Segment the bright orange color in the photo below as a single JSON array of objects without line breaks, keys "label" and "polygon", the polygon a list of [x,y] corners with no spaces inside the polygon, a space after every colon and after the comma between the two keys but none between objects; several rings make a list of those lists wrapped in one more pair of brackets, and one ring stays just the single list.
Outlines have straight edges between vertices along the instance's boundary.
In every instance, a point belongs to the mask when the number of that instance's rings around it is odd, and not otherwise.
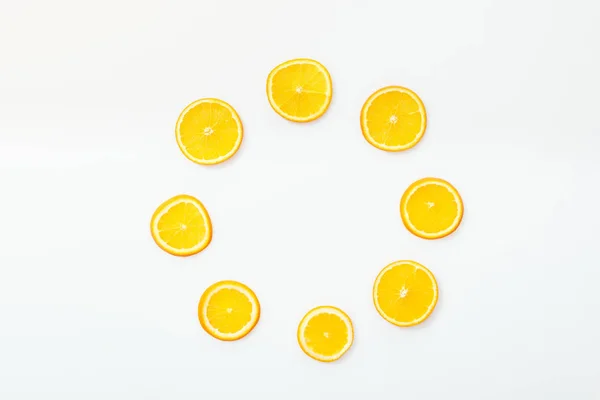
[{"label": "bright orange color", "polygon": [[423,103],[416,93],[409,89],[399,86],[389,86],[378,90],[367,99],[361,111],[361,127],[363,135],[368,142],[379,149],[392,152],[406,150],[416,145],[421,139],[425,132],[427,119],[425,108]]},{"label": "bright orange color", "polygon": [[413,183],[407,188],[400,201],[400,211],[402,220],[407,229],[417,236],[427,239],[437,239],[449,235],[457,229],[462,219],[464,208],[460,193],[448,182],[438,178],[424,178]]},{"label": "bright orange color", "polygon": [[208,246],[212,238],[212,225],[208,212],[199,200],[189,195],[178,195],[162,203],[156,210],[151,219],[150,227],[152,236],[157,245],[165,251],[173,255],[180,256],[189,256],[198,253]]},{"label": "bright orange color", "polygon": [[436,305],[438,297],[438,285],[433,275],[425,266],[413,261],[404,260],[392,263],[387,266],[378,274],[373,287],[373,300],[378,313],[387,321],[397,326],[406,327],[416,325],[424,321],[432,312]]},{"label": "bright orange color", "polygon": [[291,121],[298,122],[307,122],[317,119],[325,113],[332,99],[332,83],[330,75],[326,68],[317,61],[309,59],[295,59],[280,64],[271,71],[267,79],[267,94],[270,105],[281,116]]},{"label": "bright orange color", "polygon": [[331,362],[336,360],[343,356],[351,346],[353,342],[354,335],[352,323],[348,315],[338,308],[330,306],[321,306],[309,311],[300,322],[297,334],[300,347],[308,356],[316,360],[324,362]]},{"label": "bright orange color", "polygon": [[227,103],[218,99],[207,98],[195,101],[186,107],[179,116],[176,126],[176,138],[179,148],[186,157],[197,164],[208,165],[220,163],[232,157],[240,147],[243,136],[243,129],[241,121],[236,111]]},{"label": "bright orange color", "polygon": [[225,341],[231,341],[240,339],[248,334],[256,325],[260,317],[260,305],[258,299],[252,290],[244,284],[234,281],[220,281],[207,288],[201,297],[198,306],[198,317],[201,325],[206,332],[217,339]]}]

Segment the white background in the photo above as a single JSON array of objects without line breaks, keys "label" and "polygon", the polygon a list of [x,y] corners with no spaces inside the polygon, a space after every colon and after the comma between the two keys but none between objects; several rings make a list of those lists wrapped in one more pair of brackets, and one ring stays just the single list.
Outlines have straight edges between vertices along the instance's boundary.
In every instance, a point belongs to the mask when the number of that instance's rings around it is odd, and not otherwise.
[{"label": "white background", "polygon": [[[599,211],[600,7],[593,0],[265,1],[130,1],[0,1],[0,399],[264,399],[269,393],[283,399],[516,399],[598,399],[600,395],[600,300]],[[191,163],[179,151],[173,134],[177,115],[189,102],[202,97],[219,97],[233,104],[243,120],[246,135],[238,155],[223,165],[205,168]],[[388,154],[369,146],[360,133],[359,112],[364,100],[377,88],[391,84],[406,85],[421,95],[429,115],[429,127],[421,143],[406,153]],[[396,259],[414,259],[431,268],[440,283],[440,302],[430,319],[418,327],[400,330],[379,317],[371,303],[372,281],[383,266]],[[287,122],[272,111],[265,95],[266,74],[278,63],[294,57],[314,57],[328,68],[334,80],[334,100],[323,119],[304,125]],[[397,206],[403,190],[414,180],[428,175],[446,178],[460,190],[466,206],[464,221],[455,235],[439,241],[424,241],[409,234],[401,223]],[[255,289],[264,311],[256,330],[240,342],[220,343],[203,332],[196,318],[197,300],[208,285],[220,279],[238,279]],[[178,193],[194,194],[207,206],[215,227],[213,242],[203,253],[184,260],[160,251],[149,235],[149,219],[157,204]],[[322,303],[336,305],[350,314],[357,334],[353,348],[338,363],[322,364],[307,358],[296,345],[296,325],[307,310]]]}]

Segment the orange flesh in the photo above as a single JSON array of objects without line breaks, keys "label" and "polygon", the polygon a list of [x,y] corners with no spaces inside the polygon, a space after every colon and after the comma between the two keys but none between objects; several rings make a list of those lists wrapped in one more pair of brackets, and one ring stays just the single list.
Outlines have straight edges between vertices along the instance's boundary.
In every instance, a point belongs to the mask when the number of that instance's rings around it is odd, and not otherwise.
[{"label": "orange flesh", "polygon": [[318,66],[308,63],[302,63],[300,62],[291,64],[279,70],[273,75],[269,89],[270,89],[272,100],[283,113],[291,117],[302,119],[321,114],[328,105],[330,100],[331,92],[329,78]]},{"label": "orange flesh", "polygon": [[304,332],[307,345],[310,349],[316,353],[326,356],[331,356],[339,353],[344,347],[348,340],[348,332],[346,324],[336,315],[327,313],[323,313],[315,316],[311,319]]},{"label": "orange flesh", "polygon": [[428,311],[436,298],[435,284],[426,272],[409,264],[400,264],[400,265],[390,269],[384,273],[380,280],[376,293],[376,299],[382,311],[390,318],[396,321],[408,323],[421,319]]},{"label": "orange flesh", "polygon": [[208,303],[206,316],[212,327],[217,328],[220,332],[228,334],[238,332],[247,325],[250,321],[253,309],[252,304],[244,294],[234,289],[225,288],[218,291],[212,295]]},{"label": "orange flesh", "polygon": [[207,229],[202,215],[195,205],[187,202],[182,202],[172,207],[167,213],[162,216],[158,222],[158,229],[160,238],[171,247],[178,249],[186,249],[194,247],[205,238]]},{"label": "orange flesh", "polygon": [[367,123],[369,135],[375,142],[384,144],[391,147],[400,146],[405,146],[414,141],[416,137],[422,129],[422,116],[417,102],[408,94],[397,91],[391,91],[382,94],[374,99],[367,111]]},{"label": "orange flesh", "polygon": [[407,200],[405,209],[409,216],[411,224],[419,231],[427,233],[434,233],[444,231],[453,224],[458,214],[459,207],[453,194],[446,187],[436,184],[428,184],[417,189]]},{"label": "orange flesh", "polygon": [[182,145],[191,156],[200,160],[214,160],[227,155],[235,148],[239,140],[240,132],[241,127],[233,117],[231,111],[221,104],[212,102],[201,102],[186,112],[183,116],[179,126],[179,137]]}]

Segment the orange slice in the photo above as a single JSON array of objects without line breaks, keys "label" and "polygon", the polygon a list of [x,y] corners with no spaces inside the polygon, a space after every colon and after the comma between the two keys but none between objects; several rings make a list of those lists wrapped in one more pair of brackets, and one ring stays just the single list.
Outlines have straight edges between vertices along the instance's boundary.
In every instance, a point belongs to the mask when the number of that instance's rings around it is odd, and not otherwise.
[{"label": "orange slice", "polygon": [[235,154],[241,145],[243,134],[243,129],[241,121],[236,111],[227,103],[219,99],[205,98],[193,102],[184,109],[177,120],[176,129],[176,138],[179,148],[186,157],[196,163],[204,165],[216,164],[227,160]]},{"label": "orange slice", "polygon": [[271,71],[267,79],[267,94],[270,105],[281,116],[291,121],[298,122],[308,122],[316,119],[323,115],[328,108],[332,98],[332,83],[330,75],[326,68],[318,62],[310,59],[295,59],[280,64]]},{"label": "orange slice", "polygon": [[338,308],[330,306],[321,306],[309,311],[300,322],[297,334],[300,347],[308,356],[318,361],[329,362],[335,361],[344,355],[352,345],[354,336],[352,323],[348,315]]},{"label": "orange slice", "polygon": [[403,194],[400,203],[400,212],[402,220],[407,229],[417,236],[427,239],[438,239],[449,235],[457,229],[462,219],[464,207],[459,192],[448,182],[438,178],[423,178],[410,185]]},{"label": "orange slice", "polygon": [[378,313],[387,321],[397,326],[406,327],[416,325],[424,321],[432,312],[436,305],[438,297],[438,286],[432,273],[425,267],[417,262],[404,260],[392,263],[387,266],[378,274],[373,287],[373,300]]},{"label": "orange slice", "polygon": [[211,240],[212,236],[212,227],[210,218],[207,211],[201,202],[197,199],[188,195],[178,195],[164,202],[157,208],[152,217],[150,227],[152,236],[157,245],[165,251],[176,256],[187,256],[195,254],[207,247]]},{"label": "orange slice", "polygon": [[218,282],[207,288],[201,297],[198,306],[198,317],[201,325],[206,332],[217,339],[225,341],[231,341],[240,339],[248,334],[256,325],[260,316],[260,305],[256,296],[252,290],[242,283],[229,280]]},{"label": "orange slice", "polygon": [[420,98],[412,90],[399,86],[389,86],[378,90],[369,97],[362,108],[360,120],[363,135],[368,142],[379,149],[392,152],[406,150],[416,145],[425,133],[427,119],[424,105]]}]

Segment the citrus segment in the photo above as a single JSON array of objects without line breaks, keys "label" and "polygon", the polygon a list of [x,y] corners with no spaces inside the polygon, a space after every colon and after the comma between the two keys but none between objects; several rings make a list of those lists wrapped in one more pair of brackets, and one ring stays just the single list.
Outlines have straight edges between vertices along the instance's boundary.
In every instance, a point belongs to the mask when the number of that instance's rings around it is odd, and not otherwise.
[{"label": "citrus segment", "polygon": [[206,165],[221,163],[234,155],[241,145],[243,134],[243,129],[241,121],[236,111],[228,104],[222,100],[209,98],[198,100],[187,106],[179,116],[176,126],[176,139],[180,149],[187,158],[196,163]]},{"label": "citrus segment", "polygon": [[401,198],[400,207],[401,218],[407,229],[414,234],[425,239],[435,239],[447,236],[457,229],[462,219],[464,206],[460,194],[449,182],[438,178],[423,178],[410,185]]},{"label": "citrus segment", "polygon": [[156,210],[151,219],[150,227],[152,236],[157,245],[165,251],[171,254],[179,256],[187,256],[195,254],[207,247],[211,240],[212,236],[212,225],[208,212],[199,200],[189,195],[178,195],[162,203]]},{"label": "citrus segment", "polygon": [[226,341],[238,340],[247,335],[256,325],[260,316],[260,305],[256,296],[252,290],[242,283],[234,281],[222,281],[214,284],[207,288],[201,297],[198,307],[198,317],[201,325],[206,332],[215,338]]},{"label": "citrus segment", "polygon": [[378,274],[373,287],[373,300],[378,313],[387,321],[397,326],[406,327],[416,325],[424,321],[431,313],[435,307],[438,297],[438,286],[432,273],[425,266],[413,261],[397,261],[388,265]]},{"label": "citrus segment", "polygon": [[348,315],[338,308],[330,306],[320,306],[308,312],[301,321],[298,328],[298,341],[301,348],[308,356],[319,361],[328,362],[335,361],[344,355],[352,345],[354,336],[352,323]]},{"label": "citrus segment", "polygon": [[270,105],[278,114],[287,119],[296,122],[308,122],[316,119],[325,113],[331,101],[332,95],[332,82],[328,71],[323,65],[316,61],[308,59],[295,59],[283,63],[274,68],[267,78],[267,94]]},{"label": "citrus segment", "polygon": [[400,151],[408,149],[416,145],[422,137],[426,128],[426,111],[421,99],[412,90],[399,86],[390,86],[381,89],[372,94],[365,103],[361,112],[361,127],[363,135],[368,142],[377,148],[387,151]]}]

